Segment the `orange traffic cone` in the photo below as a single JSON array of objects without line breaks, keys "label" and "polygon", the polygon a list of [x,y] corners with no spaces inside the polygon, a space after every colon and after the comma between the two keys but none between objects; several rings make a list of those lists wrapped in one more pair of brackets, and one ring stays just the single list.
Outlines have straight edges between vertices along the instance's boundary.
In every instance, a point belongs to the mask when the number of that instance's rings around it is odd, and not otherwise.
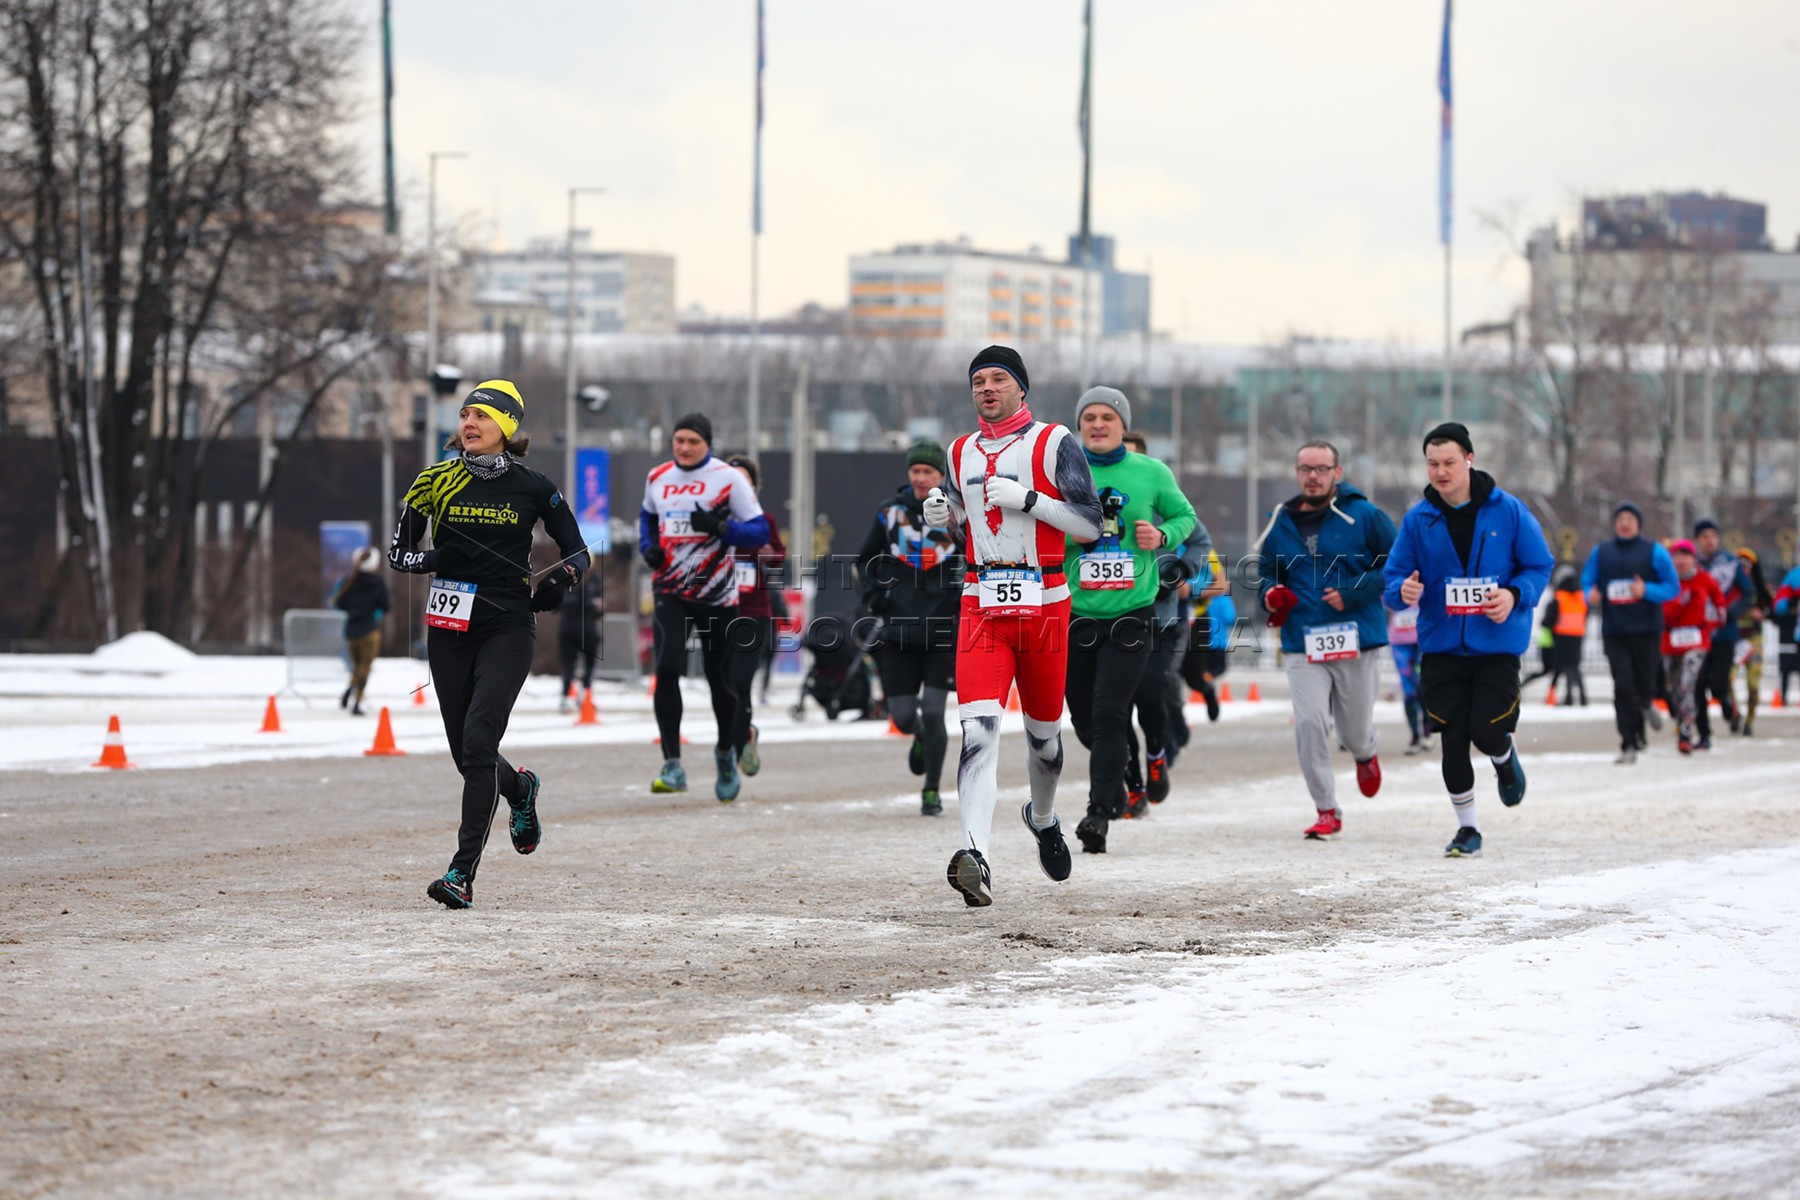
[{"label": "orange traffic cone", "polygon": [[592,697],[591,687],[583,692],[579,714],[575,725],[596,725],[600,724]]},{"label": "orange traffic cone", "polygon": [[1188,698],[1188,703],[1193,704],[1204,704],[1204,696],[1196,689],[1191,689]]},{"label": "orange traffic cone", "polygon": [[1013,712],[1019,712],[1023,710],[1020,702],[1016,685],[1014,685],[1009,692],[1005,707],[1006,711]]},{"label": "orange traffic cone", "polygon": [[1655,708],[1661,713],[1666,714],[1670,711],[1667,702],[1661,698],[1657,698],[1653,702]]},{"label": "orange traffic cone", "polygon": [[1785,701],[1782,688],[1778,686],[1772,693],[1769,707],[1774,708],[1781,708],[1785,706]]},{"label": "orange traffic cone", "polygon": [[1556,706],[1558,702],[1556,696],[1554,683],[1547,688],[1545,700],[1546,706],[1552,707]]},{"label": "orange traffic cone", "polygon": [[133,768],[137,765],[128,761],[123,744],[120,720],[116,714],[109,718],[109,724],[100,758],[92,766],[96,768],[117,769]]},{"label": "orange traffic cone", "polygon": [[1228,703],[1232,700],[1229,682],[1221,682],[1217,690],[1220,703]]},{"label": "orange traffic cone", "polygon": [[646,695],[654,697],[656,689],[656,678],[655,674],[651,674],[648,679]]},{"label": "orange traffic cone", "polygon": [[1250,702],[1260,702],[1261,698],[1260,694],[1259,685],[1256,681],[1251,681],[1248,688],[1247,699]]},{"label": "orange traffic cone", "polygon": [[364,751],[365,756],[403,756],[406,752],[396,746],[388,707],[383,706],[380,712],[378,724],[373,746]]},{"label": "orange traffic cone", "polygon": [[422,682],[413,693],[412,703],[414,707],[422,707],[426,706],[425,691],[428,685]]},{"label": "orange traffic cone", "polygon": [[899,728],[891,715],[885,735],[892,736],[905,736]]},{"label": "orange traffic cone", "polygon": [[270,696],[266,708],[262,726],[260,732],[265,733],[279,733],[283,732],[281,725],[275,696]]}]

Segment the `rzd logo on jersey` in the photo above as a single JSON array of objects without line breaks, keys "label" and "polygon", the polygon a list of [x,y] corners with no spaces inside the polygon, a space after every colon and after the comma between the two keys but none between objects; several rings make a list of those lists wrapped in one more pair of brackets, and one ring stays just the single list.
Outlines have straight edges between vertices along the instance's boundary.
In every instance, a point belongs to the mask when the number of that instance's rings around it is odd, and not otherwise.
[{"label": "rzd logo on jersey", "polygon": [[700,481],[683,484],[669,483],[663,486],[662,496],[665,500],[675,496],[690,495],[698,497],[704,496],[706,491],[706,484]]}]

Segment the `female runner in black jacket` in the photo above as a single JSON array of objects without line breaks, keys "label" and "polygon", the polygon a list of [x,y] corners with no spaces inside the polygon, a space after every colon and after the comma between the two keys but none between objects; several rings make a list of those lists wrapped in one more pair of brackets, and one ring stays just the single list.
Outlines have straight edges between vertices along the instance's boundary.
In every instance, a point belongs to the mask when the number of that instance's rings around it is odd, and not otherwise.
[{"label": "female runner in black jacket", "polygon": [[[433,575],[427,605],[428,659],[452,756],[463,778],[462,811],[457,850],[445,875],[428,886],[427,895],[452,909],[472,906],[472,882],[501,796],[511,808],[511,839],[518,853],[531,854],[542,836],[536,808],[540,779],[530,770],[517,770],[499,753],[500,742],[533,658],[537,612],[554,610],[578,584],[590,561],[576,522],[551,480],[520,463],[530,441],[517,435],[525,407],[514,384],[494,379],[477,386],[464,401],[456,435],[446,447],[459,455],[426,468],[408,490],[388,554],[391,567],[402,572]],[[532,529],[541,520],[562,555],[533,590],[530,557]],[[416,549],[429,526],[435,549]]]}]

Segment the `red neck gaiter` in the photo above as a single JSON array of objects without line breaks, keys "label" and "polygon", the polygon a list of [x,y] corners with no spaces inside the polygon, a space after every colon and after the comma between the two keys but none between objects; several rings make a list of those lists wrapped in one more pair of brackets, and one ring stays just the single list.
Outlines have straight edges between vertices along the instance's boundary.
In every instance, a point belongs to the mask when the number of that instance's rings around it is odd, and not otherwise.
[{"label": "red neck gaiter", "polygon": [[1032,423],[1034,419],[1028,405],[1023,403],[1020,409],[1011,417],[997,424],[991,423],[978,417],[978,424],[983,437],[991,439],[1009,436],[1022,430]]}]

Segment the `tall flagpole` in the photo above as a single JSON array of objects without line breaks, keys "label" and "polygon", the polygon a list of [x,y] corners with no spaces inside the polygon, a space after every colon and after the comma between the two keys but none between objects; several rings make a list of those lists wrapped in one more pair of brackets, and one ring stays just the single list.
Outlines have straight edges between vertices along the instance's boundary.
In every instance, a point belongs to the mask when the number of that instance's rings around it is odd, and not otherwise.
[{"label": "tall flagpole", "polygon": [[747,405],[747,431],[748,451],[753,457],[759,453],[760,395],[759,276],[759,243],[762,230],[762,167],[763,77],[765,62],[764,23],[764,0],[757,0],[755,125],[754,144],[750,319],[750,366]]},{"label": "tall flagpole", "polygon": [[1445,0],[1438,83],[1441,99],[1440,173],[1439,186],[1440,232],[1444,260],[1442,402],[1442,420],[1451,420],[1453,410],[1452,242],[1453,214],[1452,132],[1453,128],[1451,37],[1452,0]]},{"label": "tall flagpole", "polygon": [[1093,385],[1093,369],[1090,289],[1092,270],[1091,233],[1091,169],[1093,0],[1086,0],[1084,7],[1084,48],[1082,82],[1078,119],[1082,146],[1083,167],[1079,237],[1079,265],[1082,272],[1082,291],[1079,330],[1083,359],[1082,386],[1084,390]]}]

